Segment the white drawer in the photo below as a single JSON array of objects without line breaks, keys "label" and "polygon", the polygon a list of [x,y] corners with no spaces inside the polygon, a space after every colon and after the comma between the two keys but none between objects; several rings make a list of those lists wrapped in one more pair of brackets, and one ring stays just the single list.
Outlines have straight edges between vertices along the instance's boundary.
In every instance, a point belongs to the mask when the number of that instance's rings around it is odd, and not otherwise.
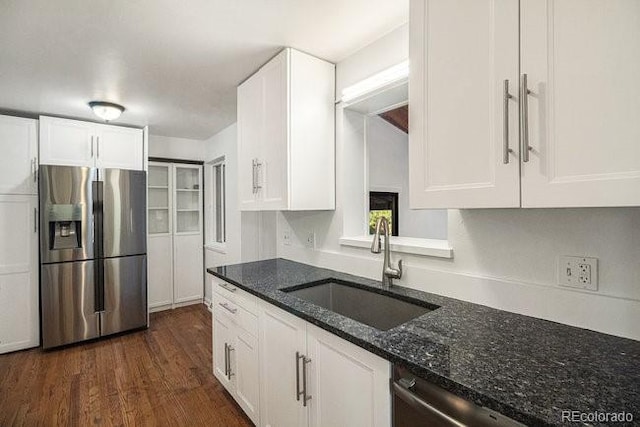
[{"label": "white drawer", "polygon": [[251,313],[242,307],[236,304],[218,293],[213,299],[214,305],[214,316],[222,316],[232,322],[240,328],[244,330],[251,335],[257,336],[258,326],[257,316]]},{"label": "white drawer", "polygon": [[247,311],[255,315],[257,314],[257,297],[217,277],[212,277],[212,286],[213,292],[218,294],[230,301],[243,308]]}]

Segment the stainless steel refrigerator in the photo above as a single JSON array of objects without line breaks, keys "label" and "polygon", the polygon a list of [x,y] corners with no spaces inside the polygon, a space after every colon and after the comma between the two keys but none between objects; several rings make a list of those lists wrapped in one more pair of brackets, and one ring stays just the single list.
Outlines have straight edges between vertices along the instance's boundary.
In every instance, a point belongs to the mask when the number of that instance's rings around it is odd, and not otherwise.
[{"label": "stainless steel refrigerator", "polygon": [[147,326],[146,211],[146,171],[42,165],[39,177],[40,215],[41,311],[42,345],[46,349]]}]

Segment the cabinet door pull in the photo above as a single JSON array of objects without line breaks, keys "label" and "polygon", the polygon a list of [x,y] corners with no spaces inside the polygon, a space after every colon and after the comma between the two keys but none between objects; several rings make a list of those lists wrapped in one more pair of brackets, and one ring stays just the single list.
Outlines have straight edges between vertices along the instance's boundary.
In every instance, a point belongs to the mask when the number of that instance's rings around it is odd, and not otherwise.
[{"label": "cabinet door pull", "polygon": [[520,96],[521,100],[521,129],[522,151],[522,161],[526,163],[529,161],[529,151],[532,149],[529,145],[528,118],[528,95],[531,93],[528,89],[527,73],[521,75],[521,92]]},{"label": "cabinet door pull", "polygon": [[255,194],[256,192],[256,159],[252,159],[252,193]]},{"label": "cabinet door pull", "polygon": [[231,345],[227,345],[227,350],[228,358],[227,356],[228,362],[228,372],[227,376],[228,380],[231,380],[231,376],[235,375],[234,374],[232,371],[231,361],[230,356],[231,358],[231,352],[235,350],[234,349]]},{"label": "cabinet door pull", "polygon": [[263,163],[256,159],[256,193],[262,188],[261,183],[261,178],[260,180],[262,168]]},{"label": "cabinet door pull", "polygon": [[94,156],[94,137],[92,134],[91,138],[90,151],[90,157],[93,158]]},{"label": "cabinet door pull", "polygon": [[96,150],[97,156],[96,156],[99,160],[100,156],[100,138],[98,135],[96,138]]},{"label": "cabinet door pull", "polygon": [[227,378],[228,376],[229,367],[228,360],[228,344],[226,343],[224,343],[224,374]]},{"label": "cabinet door pull", "polygon": [[509,92],[509,80],[505,78],[503,85],[503,164],[509,164],[509,156],[513,151],[509,146],[509,101],[512,97]]},{"label": "cabinet door pull", "polygon": [[33,176],[33,181],[34,183],[37,182],[37,158],[34,157],[31,162],[32,166]]},{"label": "cabinet door pull", "polygon": [[296,352],[296,357],[295,361],[296,369],[296,400],[300,402],[300,396],[304,394],[303,393],[300,389],[300,378],[299,361],[305,357],[301,356],[299,352]]},{"label": "cabinet door pull", "polygon": [[37,208],[34,208],[34,233],[37,233],[38,229],[38,212]]},{"label": "cabinet door pull", "polygon": [[302,356],[302,376],[303,388],[302,392],[303,398],[303,406],[306,407],[307,405],[307,401],[312,399],[311,395],[307,395],[307,364],[311,362],[311,359],[305,356]]}]

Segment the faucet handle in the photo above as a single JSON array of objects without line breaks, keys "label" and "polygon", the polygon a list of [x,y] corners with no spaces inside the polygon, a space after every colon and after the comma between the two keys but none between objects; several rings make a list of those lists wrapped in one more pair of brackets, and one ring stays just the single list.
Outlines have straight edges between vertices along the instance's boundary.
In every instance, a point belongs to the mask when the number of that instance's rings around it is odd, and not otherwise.
[{"label": "faucet handle", "polygon": [[402,259],[399,259],[398,262],[398,266],[397,271],[398,273],[396,278],[399,279],[402,277],[402,271],[403,273],[402,264]]}]

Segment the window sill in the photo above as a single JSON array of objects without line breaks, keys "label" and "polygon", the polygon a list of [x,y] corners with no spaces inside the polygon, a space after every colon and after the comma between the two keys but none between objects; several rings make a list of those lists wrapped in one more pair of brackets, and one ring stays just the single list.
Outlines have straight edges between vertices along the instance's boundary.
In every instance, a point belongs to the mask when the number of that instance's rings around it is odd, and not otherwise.
[{"label": "window sill", "polygon": [[[392,236],[390,239],[390,247],[391,251],[416,255],[451,259],[453,256],[453,248],[451,248],[447,240],[426,239],[420,238],[404,237]],[[341,246],[364,248],[370,249],[373,236],[356,236],[354,237],[342,237],[338,240]]]},{"label": "window sill", "polygon": [[226,254],[227,253],[226,248],[226,244],[224,243],[212,242],[214,243],[208,243],[204,245],[204,248],[208,250],[222,254]]}]

